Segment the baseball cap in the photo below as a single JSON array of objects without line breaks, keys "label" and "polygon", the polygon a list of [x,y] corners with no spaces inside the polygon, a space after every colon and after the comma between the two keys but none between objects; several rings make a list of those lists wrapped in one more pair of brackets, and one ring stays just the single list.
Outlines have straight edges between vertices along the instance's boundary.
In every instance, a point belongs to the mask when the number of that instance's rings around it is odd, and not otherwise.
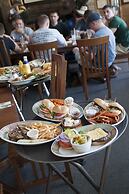
[{"label": "baseball cap", "polygon": [[102,17],[98,12],[93,12],[89,14],[87,20],[87,22],[88,26],[91,22],[96,21],[103,18]]}]

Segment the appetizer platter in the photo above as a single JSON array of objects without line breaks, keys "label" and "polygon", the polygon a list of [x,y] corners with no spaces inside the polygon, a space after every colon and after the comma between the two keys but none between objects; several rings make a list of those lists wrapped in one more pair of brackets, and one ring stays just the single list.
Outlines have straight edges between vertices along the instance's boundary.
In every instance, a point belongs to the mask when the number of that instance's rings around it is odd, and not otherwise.
[{"label": "appetizer platter", "polygon": [[90,124],[92,125],[88,125],[75,129],[77,130],[69,129],[68,129],[64,132],[60,134],[52,144],[51,149],[52,153],[57,156],[62,157],[68,158],[69,157],[76,157],[81,156],[99,151],[110,145],[117,137],[118,133],[118,131],[116,127],[109,124],[96,124],[94,125]]},{"label": "appetizer platter", "polygon": [[37,102],[33,105],[32,110],[36,115],[44,119],[53,121],[57,121],[59,122],[63,120],[66,116],[70,116],[75,119],[78,119],[82,117],[83,115],[83,111],[82,107],[75,103],[72,97],[67,97],[67,98],[63,100],[64,99],[47,99],[41,100]]},{"label": "appetizer platter", "polygon": [[96,98],[92,101],[94,102],[89,103],[84,109],[84,116],[88,122],[93,124],[100,123],[105,123],[113,125],[117,125],[121,123],[124,120],[125,116],[125,110],[118,102],[111,100],[103,100],[99,98]]},{"label": "appetizer platter", "polygon": [[4,127],[0,130],[0,138],[9,143],[20,145],[34,145],[43,144],[49,142],[53,140],[59,135],[61,134],[62,130],[62,129],[60,126],[60,124],[56,124],[51,122],[47,122],[34,120],[33,121],[29,120],[31,121],[23,121],[10,124]]}]

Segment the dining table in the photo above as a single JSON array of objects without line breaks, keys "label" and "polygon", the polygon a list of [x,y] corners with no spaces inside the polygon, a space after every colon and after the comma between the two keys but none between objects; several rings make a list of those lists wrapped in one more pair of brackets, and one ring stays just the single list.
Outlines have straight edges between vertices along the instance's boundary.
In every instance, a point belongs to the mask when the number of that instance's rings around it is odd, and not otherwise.
[{"label": "dining table", "polygon": [[[27,56],[28,60],[31,61],[32,60],[31,55],[29,50],[24,50],[26,51],[23,51],[19,53],[13,53],[15,52],[10,53],[10,56],[12,64],[14,65],[18,64],[19,60],[23,60],[23,57],[26,56]],[[67,46],[62,47],[58,47],[57,50],[58,53],[60,54],[64,54],[73,50],[73,48],[77,46],[76,44],[72,44],[72,42],[68,43],[70,42],[68,42]]]},{"label": "dining table", "polygon": [[[51,178],[52,180],[52,175],[53,171],[59,175],[59,177],[63,179],[68,186],[76,193],[81,194],[81,191],[78,190],[78,185],[74,185],[74,182],[71,181],[63,175],[59,169],[58,170],[57,164],[61,164],[63,163],[71,165],[69,166],[74,166],[76,170],[78,170],[91,185],[99,194],[104,194],[104,185],[107,177],[108,167],[111,150],[112,145],[120,138],[125,131],[127,127],[128,123],[128,116],[125,112],[125,117],[123,121],[119,124],[116,126],[118,130],[118,134],[116,138],[110,143],[102,147],[102,149],[99,149],[91,153],[85,154],[80,156],[72,157],[61,157],[53,154],[51,150],[51,147],[52,143],[50,142],[38,145],[32,146],[20,145],[16,145],[16,149],[18,154],[24,158],[28,159],[28,160],[44,164],[47,164],[49,168],[49,172],[47,184],[46,189],[46,193],[49,193]],[[100,179],[98,183],[94,180],[92,176],[88,173],[86,167],[83,166],[84,163],[91,155],[96,154],[96,155],[103,150],[105,152],[104,153],[102,165],[100,171]],[[82,120],[82,125],[87,125],[88,123],[84,117],[82,117],[81,122]],[[37,117],[33,119],[35,120],[40,119]]]},{"label": "dining table", "polygon": [[[41,99],[42,97],[43,99],[43,86],[46,92],[47,96],[51,95],[50,94],[45,82],[46,82],[50,81],[51,77],[50,72],[43,75],[39,68],[37,68],[39,72],[39,76],[38,74],[33,76],[33,75],[27,78],[28,79],[17,80],[14,79],[15,77],[13,77],[16,73],[16,76],[19,74],[19,66],[8,66],[3,68],[1,68],[0,69],[3,73],[3,69],[5,70],[5,73],[0,74],[0,85],[3,87],[10,88],[11,92],[13,93],[16,98],[16,100],[19,105],[20,111],[24,110],[23,109],[23,100],[24,94],[28,88],[30,88],[32,86],[36,86],[38,87],[38,91]],[[7,69],[9,71],[9,75],[8,76],[8,71],[6,74]],[[13,79],[15,80],[13,82]]]}]

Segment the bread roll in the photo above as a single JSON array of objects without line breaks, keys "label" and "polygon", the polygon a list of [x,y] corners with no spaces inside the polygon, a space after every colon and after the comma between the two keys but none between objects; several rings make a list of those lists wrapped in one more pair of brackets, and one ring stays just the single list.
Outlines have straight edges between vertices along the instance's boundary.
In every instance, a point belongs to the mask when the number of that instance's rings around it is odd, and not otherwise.
[{"label": "bread roll", "polygon": [[94,101],[96,104],[105,110],[109,107],[109,103],[108,103],[103,100],[99,98],[95,98]]},{"label": "bread roll", "polygon": [[48,99],[44,99],[42,102],[42,103],[45,107],[51,111],[52,111],[54,106],[56,106],[52,103],[54,102],[52,102]]}]

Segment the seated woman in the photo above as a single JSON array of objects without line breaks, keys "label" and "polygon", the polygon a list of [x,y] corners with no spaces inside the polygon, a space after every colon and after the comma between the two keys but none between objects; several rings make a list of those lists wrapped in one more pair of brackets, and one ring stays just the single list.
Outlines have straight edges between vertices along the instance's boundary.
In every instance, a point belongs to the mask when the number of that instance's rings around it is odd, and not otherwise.
[{"label": "seated woman", "polygon": [[105,18],[108,22],[108,27],[112,30],[114,34],[116,39],[117,49],[118,52],[128,52],[129,48],[129,30],[127,25],[124,20],[115,14],[113,6],[109,5],[105,5],[103,8],[103,10]]}]

